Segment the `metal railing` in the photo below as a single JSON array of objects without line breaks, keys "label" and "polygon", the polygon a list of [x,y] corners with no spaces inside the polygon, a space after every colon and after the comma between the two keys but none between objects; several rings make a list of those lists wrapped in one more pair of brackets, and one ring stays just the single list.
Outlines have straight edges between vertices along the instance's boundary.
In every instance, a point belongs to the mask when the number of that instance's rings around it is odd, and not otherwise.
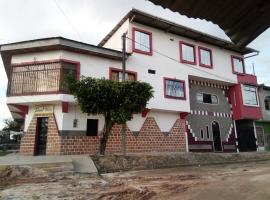
[{"label": "metal railing", "polygon": [[18,66],[13,66],[9,85],[7,93],[8,96],[27,95],[43,93],[67,93],[68,91],[67,87],[64,81],[64,75],[68,73],[76,74],[76,66],[72,66],[72,65],[68,63],[58,62],[53,63],[46,63],[30,65]]}]

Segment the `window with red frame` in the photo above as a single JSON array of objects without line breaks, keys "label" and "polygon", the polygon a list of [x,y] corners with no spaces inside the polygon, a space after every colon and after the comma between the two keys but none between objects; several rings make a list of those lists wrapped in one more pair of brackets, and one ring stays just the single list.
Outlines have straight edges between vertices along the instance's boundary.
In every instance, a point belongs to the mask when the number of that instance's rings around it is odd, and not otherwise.
[{"label": "window with red frame", "polygon": [[[122,70],[114,69],[110,69],[110,79],[116,81],[122,81],[123,79],[123,75]],[[126,78],[125,80],[135,81],[137,77],[136,78],[136,73],[134,72],[126,71]]]},{"label": "window with red frame", "polygon": [[242,74],[245,73],[244,61],[243,58],[234,56],[231,57],[232,60],[232,64],[233,72],[236,73]]},{"label": "window with red frame", "polygon": [[147,54],[148,55],[152,55],[152,34],[153,33],[142,30],[134,28],[133,31],[133,51],[139,53]]},{"label": "window with red frame", "polygon": [[165,97],[168,98],[185,99],[185,85],[184,81],[180,80],[172,79],[165,78],[164,81]]},{"label": "window with red frame", "polygon": [[212,55],[212,51],[209,49],[202,47],[198,47],[199,55],[199,64],[200,66],[205,67],[212,68],[213,66]]},{"label": "window with red frame", "polygon": [[180,58],[182,63],[193,64],[195,65],[196,63],[196,52],[195,47],[194,45],[183,42],[180,42]]}]

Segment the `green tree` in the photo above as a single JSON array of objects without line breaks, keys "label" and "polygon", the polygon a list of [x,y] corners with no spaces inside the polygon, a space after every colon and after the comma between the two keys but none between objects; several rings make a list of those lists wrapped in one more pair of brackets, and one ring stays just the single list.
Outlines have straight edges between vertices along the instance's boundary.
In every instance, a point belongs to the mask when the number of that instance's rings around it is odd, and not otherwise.
[{"label": "green tree", "polygon": [[133,114],[140,113],[146,107],[147,103],[153,96],[153,89],[151,85],[147,83],[136,81],[131,81],[119,82],[106,79],[99,79],[87,77],[88,78],[83,77],[79,81],[74,79],[72,76],[68,76],[66,79],[69,90],[76,98],[81,109],[83,113],[91,114],[95,115],[100,114],[104,116],[105,122],[103,131],[102,135],[100,139],[100,149],[99,147],[100,154],[105,155],[106,145],[112,128],[115,123],[123,124],[132,119]]},{"label": "green tree", "polygon": [[[10,119],[5,119],[4,122],[5,125],[0,134],[1,139],[1,143],[10,142],[10,131],[14,131],[18,132],[21,131],[21,123],[17,122],[16,120]],[[15,137],[15,142],[18,142],[19,141],[21,136],[15,136],[14,139]]]}]

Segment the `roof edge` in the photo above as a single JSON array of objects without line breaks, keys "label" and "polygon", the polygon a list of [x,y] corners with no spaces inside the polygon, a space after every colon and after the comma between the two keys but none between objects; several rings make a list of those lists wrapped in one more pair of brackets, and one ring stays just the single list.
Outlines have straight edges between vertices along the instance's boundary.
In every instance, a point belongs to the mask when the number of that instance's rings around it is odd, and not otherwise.
[{"label": "roof edge", "polygon": [[[235,44],[233,42],[225,40],[221,38],[202,32],[186,26],[181,25],[171,21],[153,15],[137,9],[135,9],[134,8],[128,12],[116,25],[101,41],[98,45],[98,46],[102,47],[112,36],[118,29],[128,18],[132,17],[137,14],[143,15],[146,17],[152,18],[161,22],[177,27],[182,28],[194,33],[199,34],[205,37],[218,41],[222,42],[226,45],[231,45],[240,50],[238,51],[231,49],[231,51],[239,52],[243,54],[247,54],[255,52],[257,52],[259,51],[249,47],[242,47],[243,50]],[[211,43],[203,41],[200,41],[209,44]],[[177,34],[175,35],[179,35],[181,34]],[[188,38],[189,37],[185,36],[183,37],[187,37]],[[216,44],[212,44],[213,45],[215,45]]]}]

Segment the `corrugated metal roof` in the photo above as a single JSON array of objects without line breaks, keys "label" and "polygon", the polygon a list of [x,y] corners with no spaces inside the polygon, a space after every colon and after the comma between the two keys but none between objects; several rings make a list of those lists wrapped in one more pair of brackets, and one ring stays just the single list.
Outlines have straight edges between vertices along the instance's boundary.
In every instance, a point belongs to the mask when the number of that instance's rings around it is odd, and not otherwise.
[{"label": "corrugated metal roof", "polygon": [[161,5],[163,7],[187,16],[192,18],[196,18],[205,19],[219,25],[237,46],[245,46],[251,42],[263,32],[270,26],[270,0],[147,0],[152,2],[157,5]]},{"label": "corrugated metal roof", "polygon": [[142,11],[136,9],[132,9],[113,29],[99,44],[98,46],[103,46],[127,19],[132,19],[132,21],[159,29],[167,31],[167,32],[186,37],[194,40],[203,42],[217,46],[221,47],[222,48],[244,54],[255,52],[256,52],[256,50],[246,47],[241,47],[237,46],[233,43],[223,39],[204,33],[198,31],[181,25],[175,23],[149,14]]}]

